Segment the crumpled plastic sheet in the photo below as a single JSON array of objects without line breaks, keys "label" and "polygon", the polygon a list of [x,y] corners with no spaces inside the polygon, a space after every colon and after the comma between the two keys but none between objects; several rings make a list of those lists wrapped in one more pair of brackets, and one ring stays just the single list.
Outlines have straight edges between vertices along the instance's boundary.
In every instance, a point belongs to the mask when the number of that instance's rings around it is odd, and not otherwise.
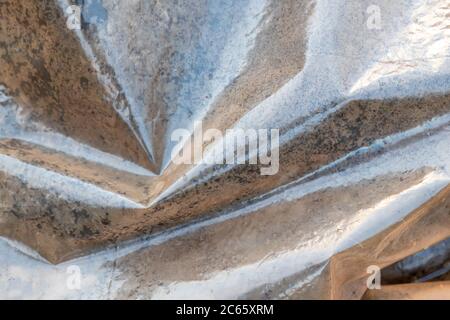
[{"label": "crumpled plastic sheet", "polygon": [[[319,299],[403,299],[450,298],[449,258],[450,218],[449,190],[450,172],[450,6],[449,0],[285,0],[152,1],[86,0],[0,1],[0,298],[135,299],[216,298]],[[237,165],[175,164],[172,159],[174,129],[187,128],[192,134],[201,120],[203,129],[280,129],[279,170],[275,175],[260,175],[260,165]],[[81,7],[81,29],[67,27],[71,4]],[[80,287],[74,290],[67,283],[71,269],[80,272]],[[368,281],[373,271],[381,270],[380,286],[374,289]]]}]

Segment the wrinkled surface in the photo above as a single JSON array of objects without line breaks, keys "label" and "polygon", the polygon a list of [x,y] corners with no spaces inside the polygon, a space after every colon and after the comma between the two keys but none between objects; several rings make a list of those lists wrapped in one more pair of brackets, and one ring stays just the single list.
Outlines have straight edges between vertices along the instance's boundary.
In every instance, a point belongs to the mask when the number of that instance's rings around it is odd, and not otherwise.
[{"label": "wrinkled surface", "polygon": [[[347,0],[146,1],[84,0],[82,30],[68,30],[64,9],[81,1],[55,0],[0,0],[0,298],[176,298],[363,299],[449,297],[450,208],[448,187],[450,179],[450,2],[446,0]],[[258,165],[178,165],[171,161],[171,133],[179,127],[193,131],[198,120],[207,128],[280,128],[280,169],[276,175],[262,176]],[[381,290],[366,290],[367,270],[370,265],[380,266],[384,275]],[[82,290],[69,290],[66,285],[67,267],[77,265],[82,273]],[[380,8],[381,28],[368,28],[369,6]],[[209,144],[211,153],[218,146]]]}]

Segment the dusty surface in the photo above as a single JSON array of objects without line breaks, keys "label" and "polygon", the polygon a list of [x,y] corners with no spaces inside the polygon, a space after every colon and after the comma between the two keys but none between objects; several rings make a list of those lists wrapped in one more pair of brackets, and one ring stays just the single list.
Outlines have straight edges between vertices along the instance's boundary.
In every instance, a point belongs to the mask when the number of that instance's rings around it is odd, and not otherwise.
[{"label": "dusty surface", "polygon": [[64,16],[54,0],[41,3],[27,0],[22,2],[10,1],[2,1],[0,8],[1,19],[0,52],[1,62],[0,66],[1,82],[22,107],[30,122],[36,121],[64,135],[103,151],[115,154],[144,166],[150,167],[147,156],[140,146],[131,129],[124,123],[111,105],[106,89],[98,80],[95,71],[74,34],[66,28]]},{"label": "dusty surface", "polygon": [[341,188],[330,188],[306,196],[298,200],[276,205],[239,217],[203,228],[190,235],[182,236],[159,245],[130,254],[114,262],[122,277],[126,281],[122,287],[121,298],[137,298],[141,296],[150,296],[157,286],[174,282],[185,282],[201,280],[207,276],[217,272],[236,269],[248,265],[257,264],[274,256],[300,248],[311,242],[318,241],[317,237],[322,238],[341,232],[338,222],[352,218],[348,212],[357,212],[373,206],[387,195],[398,193],[419,182],[428,170],[422,170],[417,172],[391,177],[383,177],[370,181],[364,181],[359,184]]},{"label": "dusty surface", "polygon": [[[162,230],[227,208],[234,205],[240,205],[243,201],[262,194],[282,185],[293,181],[338,159],[347,153],[369,145],[377,138],[410,129],[426,120],[450,110],[450,104],[445,97],[434,97],[421,100],[407,100],[403,102],[351,102],[308,132],[282,147],[280,151],[280,165],[284,170],[273,176],[261,176],[257,166],[240,166],[221,175],[214,175],[209,179],[148,208],[122,208],[92,209],[82,204],[75,204],[75,208],[85,207],[86,219],[78,220],[79,225],[73,225],[73,221],[63,224],[64,219],[59,219],[60,223],[50,226],[55,230],[58,241],[65,251],[64,257],[74,256],[76,252],[90,249],[113,242],[130,239],[139,235]],[[42,222],[34,216],[26,215],[26,205],[9,209],[7,205],[2,208],[4,219],[14,219],[18,215],[22,220],[21,226],[16,228],[25,230],[15,233],[15,237],[26,243],[48,257],[52,254],[55,260],[54,248],[50,246],[40,247],[39,244],[47,241],[27,241],[27,234]],[[7,190],[16,196],[14,203],[25,202],[17,197],[18,190],[14,190],[11,185]],[[90,232],[74,235],[68,231],[75,229],[86,229]],[[108,213],[110,222],[107,227],[99,221]],[[9,224],[3,227],[5,235],[11,234]],[[55,206],[46,196],[46,207]],[[118,192],[126,196],[125,189]],[[44,216],[45,224],[48,224],[48,217]],[[25,191],[24,198],[30,198]],[[42,233],[31,232],[34,236]],[[120,184],[113,184],[117,189]],[[207,171],[206,178],[211,173]],[[126,183],[132,183],[131,178]],[[67,203],[63,206],[73,206]],[[103,179],[102,183],[109,183]]]},{"label": "dusty surface", "polygon": [[[450,180],[450,49],[449,2],[441,0],[350,0],[340,4],[333,0],[155,1],[83,0],[82,30],[68,30],[64,13],[68,6],[81,1],[51,0],[41,2],[28,0],[0,2],[0,237],[13,240],[57,266],[38,265],[49,273],[40,284],[52,287],[65,265],[75,258],[92,273],[91,280],[106,282],[90,293],[83,291],[81,297],[141,298],[189,296],[197,285],[201,297],[299,298],[303,297],[360,298],[365,294],[360,286],[354,293],[352,280],[342,276],[343,285],[327,291],[328,279],[316,275],[337,272],[326,263],[330,257],[387,229],[434,197]],[[213,128],[223,131],[231,128],[280,129],[279,172],[271,176],[260,175],[261,165],[175,165],[171,160],[173,130],[184,127],[192,133],[196,121],[203,120],[203,130]],[[6,258],[0,266],[6,272],[0,287],[9,294],[18,275],[31,275],[34,264],[5,244],[0,247]],[[372,29],[368,23],[368,7],[375,4],[380,10],[381,25]],[[399,263],[423,248],[419,246],[394,259],[389,258],[389,263]],[[447,224],[446,205],[437,208],[443,226]],[[59,287],[54,296],[80,297]],[[44,292],[31,292],[31,297],[47,297]],[[423,234],[413,233],[419,243]],[[211,150],[218,146],[204,142]],[[33,280],[23,280],[24,288]],[[388,287],[386,295],[396,294]]]}]

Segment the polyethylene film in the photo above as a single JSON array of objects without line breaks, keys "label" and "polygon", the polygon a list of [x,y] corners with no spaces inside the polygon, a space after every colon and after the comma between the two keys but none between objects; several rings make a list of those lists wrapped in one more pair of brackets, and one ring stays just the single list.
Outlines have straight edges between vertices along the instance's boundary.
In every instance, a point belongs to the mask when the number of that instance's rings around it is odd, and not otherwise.
[{"label": "polyethylene film", "polygon": [[0,299],[446,299],[450,299],[450,4],[449,0],[283,0],[164,0],[90,0],[0,1]]}]

